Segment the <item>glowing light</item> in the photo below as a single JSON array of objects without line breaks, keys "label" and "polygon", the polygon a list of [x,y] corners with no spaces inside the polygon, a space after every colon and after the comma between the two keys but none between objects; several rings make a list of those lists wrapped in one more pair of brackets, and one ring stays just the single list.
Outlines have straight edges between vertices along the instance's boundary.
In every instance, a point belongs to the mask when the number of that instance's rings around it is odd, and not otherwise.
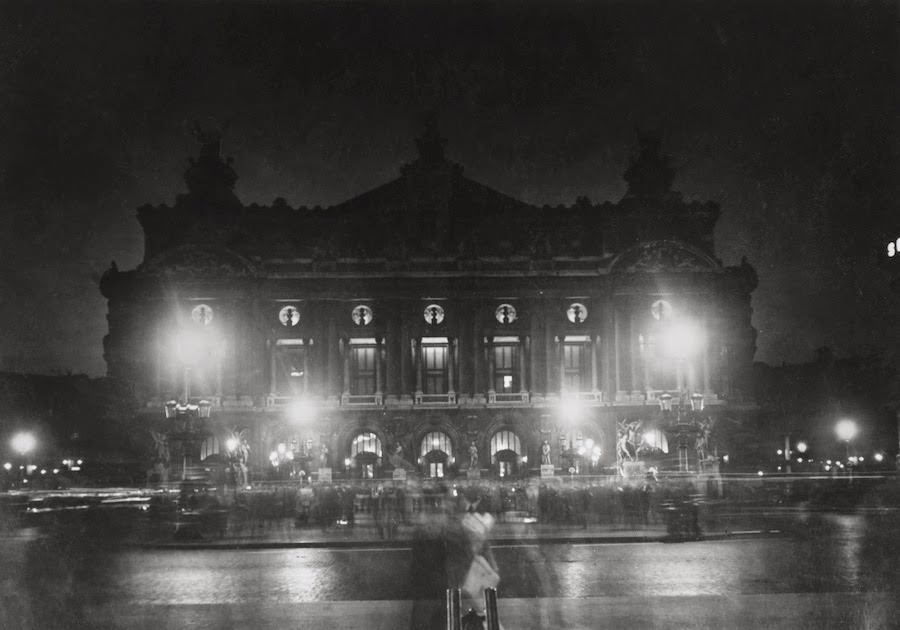
[{"label": "glowing light", "polygon": [[83,464],[83,460],[79,459],[78,459],[76,463],[79,467],[80,466]]},{"label": "glowing light", "polygon": [[526,463],[528,462],[528,458],[527,455],[523,455],[521,459],[522,463]]},{"label": "glowing light", "polygon": [[232,452],[237,450],[239,443],[237,439],[233,437],[226,439],[226,447],[228,451]]},{"label": "glowing light", "polygon": [[277,446],[277,451],[278,455],[284,455],[286,451],[286,445],[283,443],[279,443]]},{"label": "glowing light", "polygon": [[36,447],[36,439],[32,433],[28,432],[22,432],[15,434],[11,440],[10,444],[15,451],[24,456]]},{"label": "glowing light", "polygon": [[665,354],[677,358],[687,358],[697,353],[702,347],[704,343],[704,335],[698,326],[690,322],[683,321],[675,324],[665,332],[662,338],[662,347]]},{"label": "glowing light", "polygon": [[59,474],[60,470],[58,468],[54,468],[52,472],[54,473],[52,474]]},{"label": "glowing light", "polygon": [[764,472],[761,470],[759,470],[757,474],[758,474],[759,478],[760,477],[764,476]]},{"label": "glowing light", "polygon": [[41,469],[40,473],[41,475],[45,475],[47,474],[47,470],[45,469]]},{"label": "glowing light", "polygon": [[826,465],[825,464],[824,469],[826,472],[831,470],[831,466],[830,465]]},{"label": "glowing light", "polygon": [[879,453],[876,453],[874,456],[875,460],[880,463],[881,462],[882,462],[884,458],[883,454]]},{"label": "glowing light", "polygon": [[803,441],[801,441],[797,443],[797,451],[801,453],[805,453],[807,451],[808,447],[807,443]]},{"label": "glowing light", "polygon": [[727,454],[726,453],[723,457],[723,461],[726,463],[730,462],[729,461],[729,455]]},{"label": "glowing light", "polygon": [[803,458],[799,458],[798,456],[797,461],[798,463],[802,463],[803,462]]},{"label": "glowing light", "polygon": [[783,451],[782,449],[778,449],[777,451],[777,455],[783,455]]},{"label": "glowing light", "polygon": [[10,462],[6,462],[3,466],[6,471],[10,471],[12,467],[12,465]]},{"label": "glowing light", "polygon": [[573,422],[579,420],[583,412],[582,406],[577,399],[571,398],[567,398],[562,401],[559,408],[561,417],[568,422]]},{"label": "glowing light", "polygon": [[839,439],[848,442],[856,436],[858,432],[858,427],[855,421],[847,419],[843,419],[836,424],[835,429],[837,435]]},{"label": "glowing light", "polygon": [[293,451],[287,451],[285,455],[286,459],[290,461],[291,460],[293,460],[294,456]]},{"label": "glowing light", "polygon": [[316,405],[310,400],[305,398],[301,398],[292,401],[287,408],[287,415],[292,422],[305,422],[314,418],[317,410]]},{"label": "glowing light", "polygon": [[585,441],[585,446],[588,450],[592,450],[594,447],[594,440],[589,438]]}]

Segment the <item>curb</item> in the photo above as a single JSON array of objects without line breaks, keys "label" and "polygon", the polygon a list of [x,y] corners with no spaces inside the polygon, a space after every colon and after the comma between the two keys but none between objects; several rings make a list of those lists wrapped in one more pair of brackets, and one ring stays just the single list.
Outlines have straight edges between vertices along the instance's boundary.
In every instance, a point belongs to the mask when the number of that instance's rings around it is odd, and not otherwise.
[{"label": "curb", "polygon": [[[184,541],[134,543],[130,546],[141,549],[172,550],[253,550],[276,549],[299,549],[303,548],[326,549],[378,548],[391,549],[411,549],[411,540],[405,538],[392,540],[361,540],[283,541]],[[498,538],[490,540],[493,546],[517,546],[563,544],[608,544],[673,543],[706,541],[739,540],[763,537],[777,537],[787,535],[781,530],[743,530],[710,533],[695,537],[676,537],[665,534],[614,536],[557,536]]]}]

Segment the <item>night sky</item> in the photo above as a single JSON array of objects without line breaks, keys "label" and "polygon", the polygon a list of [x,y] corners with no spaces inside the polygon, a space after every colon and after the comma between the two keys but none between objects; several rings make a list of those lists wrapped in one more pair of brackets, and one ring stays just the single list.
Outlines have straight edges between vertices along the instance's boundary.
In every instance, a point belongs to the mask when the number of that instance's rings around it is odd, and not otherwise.
[{"label": "night sky", "polygon": [[679,168],[675,186],[689,200],[714,200],[723,206],[717,230],[717,255],[728,265],[746,256],[760,273],[752,321],[759,330],[757,359],[771,363],[808,361],[825,344],[839,356],[900,347],[899,300],[890,292],[883,252],[888,238],[900,236],[897,214],[898,18],[895,2],[670,2],[476,3],[215,2],[3,3],[0,7],[0,370],[105,374],[102,352],[106,307],[96,283],[113,258],[121,269],[131,269],[143,259],[142,235],[134,213],[139,205],[169,203],[185,188],[181,176],[197,145],[187,129],[192,119],[229,121],[222,152],[234,157],[241,201],[267,204],[282,196],[292,205],[332,205],[392,179],[415,154],[414,140],[425,111],[437,111],[449,158],[464,165],[467,176],[530,203],[571,204],[582,194],[594,201],[619,200],[625,189],[621,176],[637,147],[635,127],[664,130],[664,147]]}]

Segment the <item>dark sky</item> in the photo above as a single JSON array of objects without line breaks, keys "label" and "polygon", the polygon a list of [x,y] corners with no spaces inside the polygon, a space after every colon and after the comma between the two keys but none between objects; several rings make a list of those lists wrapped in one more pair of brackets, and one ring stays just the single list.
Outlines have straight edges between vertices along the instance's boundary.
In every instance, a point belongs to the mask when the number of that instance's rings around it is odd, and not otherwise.
[{"label": "dark sky", "polygon": [[746,256],[760,273],[752,321],[759,331],[757,359],[772,363],[807,361],[818,346],[830,345],[839,356],[898,346],[898,300],[890,293],[882,259],[883,242],[900,235],[897,213],[898,17],[895,2],[627,1],[612,2],[388,3],[307,2],[1,3],[0,17],[0,369],[104,374],[101,342],[106,331],[105,304],[96,282],[113,258],[123,270],[136,266],[144,253],[134,209],[143,204],[171,203],[184,186],[180,175],[197,147],[186,128],[193,119],[230,120],[222,150],[235,158],[238,196],[247,204],[285,197],[291,205],[326,205],[346,199],[397,176],[401,164],[415,157],[414,138],[424,111],[438,111],[450,158],[464,165],[466,175],[509,194],[537,204],[572,203],[578,195],[616,202],[625,191],[621,175],[636,147],[635,127],[661,127],[679,170],[675,185],[688,199],[715,200],[723,207],[717,231],[717,254],[729,265]]}]

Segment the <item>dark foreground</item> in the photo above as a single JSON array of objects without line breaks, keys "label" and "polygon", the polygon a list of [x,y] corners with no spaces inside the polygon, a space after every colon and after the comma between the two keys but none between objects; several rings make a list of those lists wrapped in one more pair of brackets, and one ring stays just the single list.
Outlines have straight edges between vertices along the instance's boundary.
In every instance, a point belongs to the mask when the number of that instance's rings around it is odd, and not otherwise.
[{"label": "dark foreground", "polygon": [[[506,628],[897,628],[900,570],[898,563],[900,518],[894,509],[842,512],[792,511],[790,534],[682,543],[598,544],[523,542],[495,547],[502,580],[499,590],[501,619]],[[3,590],[0,627],[29,629],[60,628],[406,628],[411,610],[409,575],[413,556],[403,544],[391,547],[251,549],[167,549],[135,547],[108,522],[86,516],[70,521],[66,530],[20,530],[3,537],[0,554]]]}]

